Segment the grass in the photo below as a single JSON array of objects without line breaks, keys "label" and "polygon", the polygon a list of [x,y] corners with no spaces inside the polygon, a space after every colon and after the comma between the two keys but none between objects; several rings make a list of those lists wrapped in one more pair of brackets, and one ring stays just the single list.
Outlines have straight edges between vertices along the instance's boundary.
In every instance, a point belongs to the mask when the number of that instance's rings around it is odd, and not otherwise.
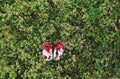
[{"label": "grass", "polygon": [[[120,79],[120,24],[119,20],[120,14],[120,0],[106,0],[96,1],[90,0],[88,1],[80,0],[26,0],[22,1],[18,0],[2,0],[0,3],[0,75],[0,79],[82,79]],[[62,41],[65,45],[65,51],[61,60],[57,61],[53,61],[47,62],[43,59],[41,47],[42,44],[47,41],[52,43],[54,45],[58,41]]]}]

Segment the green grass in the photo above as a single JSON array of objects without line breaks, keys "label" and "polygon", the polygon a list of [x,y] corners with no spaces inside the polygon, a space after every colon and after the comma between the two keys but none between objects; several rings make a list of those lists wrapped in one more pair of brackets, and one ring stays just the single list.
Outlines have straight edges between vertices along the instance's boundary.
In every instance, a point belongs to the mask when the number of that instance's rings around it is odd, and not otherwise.
[{"label": "green grass", "polygon": [[[120,0],[95,0],[97,1],[89,0],[20,0],[1,0],[0,3],[0,79],[82,79],[120,79],[120,22],[118,21],[120,16]],[[65,45],[65,51],[61,60],[57,61],[53,61],[47,62],[43,59],[41,47],[42,44],[47,41],[52,43],[54,45],[58,41],[62,41]]]}]

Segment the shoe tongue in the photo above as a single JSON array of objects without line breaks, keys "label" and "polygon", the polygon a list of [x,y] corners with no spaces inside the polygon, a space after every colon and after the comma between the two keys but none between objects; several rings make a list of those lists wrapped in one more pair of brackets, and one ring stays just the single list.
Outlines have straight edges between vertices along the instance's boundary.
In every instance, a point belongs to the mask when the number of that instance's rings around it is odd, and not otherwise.
[{"label": "shoe tongue", "polygon": [[49,46],[45,46],[46,51],[49,53],[50,53],[50,47]]},{"label": "shoe tongue", "polygon": [[57,43],[56,46],[56,50],[64,49],[64,45],[61,43]]},{"label": "shoe tongue", "polygon": [[47,51],[49,54],[50,52],[51,45],[48,43],[49,44],[45,44],[42,48],[42,49]]}]

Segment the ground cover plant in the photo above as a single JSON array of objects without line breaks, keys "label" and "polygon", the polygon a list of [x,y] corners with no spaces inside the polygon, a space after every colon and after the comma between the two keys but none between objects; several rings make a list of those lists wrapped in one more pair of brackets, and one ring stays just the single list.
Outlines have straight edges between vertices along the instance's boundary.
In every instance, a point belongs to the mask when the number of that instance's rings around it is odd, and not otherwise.
[{"label": "ground cover plant", "polygon": [[[0,79],[119,79],[120,77],[120,19],[120,0],[0,0]],[[65,47],[65,51],[61,60],[57,61],[53,61],[47,62],[43,59],[41,47],[42,44],[48,41],[54,44],[58,41],[63,41]]]}]

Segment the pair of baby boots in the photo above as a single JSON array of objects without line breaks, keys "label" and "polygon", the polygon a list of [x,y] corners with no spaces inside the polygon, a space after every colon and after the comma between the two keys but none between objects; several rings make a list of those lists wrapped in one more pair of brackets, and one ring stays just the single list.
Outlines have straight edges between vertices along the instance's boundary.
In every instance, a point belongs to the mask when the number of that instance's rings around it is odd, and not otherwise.
[{"label": "pair of baby boots", "polygon": [[54,52],[52,52],[52,47],[51,43],[47,42],[45,42],[44,44],[43,42],[42,48],[42,52],[43,56],[46,61],[49,61],[53,59],[55,60],[59,60],[61,57],[64,51],[64,44],[61,42],[57,42],[54,46]]}]

